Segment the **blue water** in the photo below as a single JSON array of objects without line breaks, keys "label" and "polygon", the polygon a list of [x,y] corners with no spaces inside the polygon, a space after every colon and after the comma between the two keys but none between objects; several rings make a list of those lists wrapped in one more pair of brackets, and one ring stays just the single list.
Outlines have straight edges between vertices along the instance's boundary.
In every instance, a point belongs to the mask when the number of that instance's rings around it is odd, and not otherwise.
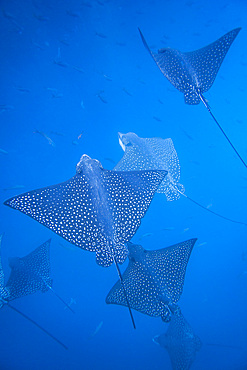
[{"label": "blue water", "polygon": [[[0,370],[26,369],[141,370],[171,369],[167,352],[151,341],[153,337],[166,331],[167,327],[159,318],[153,318],[134,312],[137,330],[133,331],[127,308],[105,304],[105,297],[117,279],[115,268],[101,268],[95,262],[95,256],[70,244],[30,218],[3,205],[3,201],[22,192],[62,182],[73,176],[80,157],[85,153],[99,160],[105,168],[110,169],[119,161],[123,153],[118,143],[117,132],[134,132],[141,137],[172,138],[181,164],[181,182],[185,187],[187,195],[218,213],[246,223],[247,185],[246,170],[220,132],[203,105],[189,106],[184,104],[183,97],[161,74],[142,44],[137,27],[140,27],[151,47],[157,48],[169,46],[185,51],[191,51],[206,45],[236,27],[242,27],[223,63],[213,86],[205,95],[215,115],[245,160],[247,160],[246,70],[247,60],[247,4],[245,0],[227,1],[123,1],[117,0],[25,1],[1,0],[0,77],[1,81],[0,100],[1,108],[0,147],[9,154],[0,153],[1,174],[0,197],[0,233],[4,232],[2,243],[2,259],[6,280],[9,274],[8,258],[27,254],[52,236],[51,255],[53,287],[68,303],[73,297],[75,314],[67,311],[51,292],[39,293],[16,300],[13,304],[55,335],[70,348],[66,351],[39,330],[7,307],[2,308],[0,316]],[[247,370],[247,228],[213,216],[183,198],[169,203],[161,193],[156,195],[133,241],[149,249],[162,248],[194,237],[198,238],[188,265],[183,294],[179,303],[185,317],[203,343],[192,368],[202,370]],[[209,343],[241,347],[236,349],[206,345]],[[53,145],[37,131],[44,133],[53,141]],[[94,331],[102,321],[101,329],[93,336]],[[4,190],[18,185],[24,188]],[[59,66],[54,60],[64,63]]]}]

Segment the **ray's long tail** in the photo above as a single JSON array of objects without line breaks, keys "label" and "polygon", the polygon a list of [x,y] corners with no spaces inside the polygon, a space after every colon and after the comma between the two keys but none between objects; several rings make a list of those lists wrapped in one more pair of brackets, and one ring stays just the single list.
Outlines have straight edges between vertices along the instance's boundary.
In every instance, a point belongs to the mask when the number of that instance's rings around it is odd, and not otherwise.
[{"label": "ray's long tail", "polygon": [[51,338],[57,342],[59,344],[65,349],[67,350],[69,348],[59,340],[49,332],[32,319],[28,316],[13,306],[9,303],[7,303],[8,307],[9,307],[14,311],[16,312],[29,321],[45,333]]},{"label": "ray's long tail", "polygon": [[210,108],[210,107],[207,102],[203,96],[199,91],[198,93],[200,98],[204,105],[219,128],[227,140],[230,145],[246,168],[247,168],[247,165],[234,146],[226,134],[217,120],[213,114]]},{"label": "ray's long tail", "polygon": [[198,206],[214,215],[231,222],[234,223],[241,224],[247,226],[247,224],[243,222],[231,219],[220,214],[216,212],[215,212],[199,203],[188,196],[180,191],[180,190],[176,188],[176,192],[177,191],[183,196]]},{"label": "ray's long tail", "polygon": [[122,275],[118,264],[115,258],[116,257],[112,257],[114,258],[115,267],[116,266],[119,277],[123,290],[126,300],[128,308],[132,322],[134,329],[136,329],[136,327],[133,315],[128,298],[126,290],[124,286],[124,283]]},{"label": "ray's long tail", "polygon": [[61,298],[53,289],[50,285],[46,284],[47,288],[49,288],[58,299],[71,311],[74,313],[76,312]]}]

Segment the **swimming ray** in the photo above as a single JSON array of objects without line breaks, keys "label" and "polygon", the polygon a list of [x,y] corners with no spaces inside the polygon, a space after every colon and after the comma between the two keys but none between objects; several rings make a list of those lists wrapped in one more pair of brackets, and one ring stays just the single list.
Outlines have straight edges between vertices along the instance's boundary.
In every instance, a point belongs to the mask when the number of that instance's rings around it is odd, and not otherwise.
[{"label": "swimming ray", "polygon": [[9,294],[8,300],[11,300],[22,297],[26,295],[32,294],[38,291],[45,292],[51,290],[54,294],[59,299],[73,312],[74,312],[72,308],[53,290],[52,285],[51,273],[50,264],[50,248],[51,238],[33,251],[24,257],[20,258],[18,257],[9,259],[9,265],[11,269],[11,273],[5,288],[6,288]]},{"label": "swimming ray", "polygon": [[96,253],[97,263],[105,267],[110,266],[114,261],[114,256],[117,263],[123,263],[127,256],[127,248],[124,244],[132,238],[139,226],[147,210],[158,187],[166,174],[166,171],[142,171],[120,172],[104,170],[99,161],[92,159],[84,154],[77,166],[76,175],[67,181],[59,184],[28,192],[7,200],[3,203],[28,215],[78,247]]},{"label": "swimming ray", "polygon": [[234,220],[224,216],[206,207],[194,200],[186,194],[184,186],[179,183],[180,177],[180,166],[178,157],[172,141],[171,139],[153,138],[140,138],[134,133],[130,132],[126,134],[118,133],[120,145],[124,151],[124,155],[114,168],[115,171],[158,170],[166,170],[169,174],[164,178],[157,191],[159,193],[164,193],[168,201],[177,200],[181,195],[208,212],[229,221],[247,226],[247,224],[243,222]]},{"label": "swimming ray", "polygon": [[166,176],[161,183],[156,193],[164,193],[168,201],[172,201],[178,199],[185,190],[183,185],[179,184],[180,174],[180,166],[177,154],[172,141],[170,138],[166,139],[158,138],[140,138],[134,133],[130,132],[126,134],[123,134],[119,132],[118,135],[120,145],[124,151],[124,155],[114,168],[115,171],[127,171],[150,170],[164,170],[168,172]]},{"label": "swimming ray", "polygon": [[27,320],[29,321],[37,327],[63,347],[64,349],[68,349],[68,347],[44,328],[41,326],[35,321],[18,309],[8,302],[15,297],[12,296],[11,298],[9,290],[5,285],[4,287],[4,275],[1,262],[1,242],[3,234],[0,237],[0,308],[1,308],[5,305],[7,305],[11,309],[16,312]]},{"label": "swimming ray", "polygon": [[223,134],[243,164],[247,167],[246,163],[240,155],[213,114],[209,105],[203,94],[209,90],[213,83],[220,67],[231,45],[241,29],[242,28],[237,28],[227,33],[216,41],[198,50],[190,52],[182,52],[176,49],[164,48],[158,50],[158,53],[153,53],[150,49],[141,31],[139,30],[144,45],[151,55],[157,65],[163,74],[175,88],[184,94],[185,103],[191,105],[199,104],[201,100],[204,105]]},{"label": "swimming ray", "polygon": [[[156,191],[167,172],[163,171],[142,171],[120,172],[104,170],[99,161],[91,159],[88,155],[83,155],[77,165],[76,175],[67,181],[56,185],[28,192],[7,200],[4,204],[25,213],[73,244],[83,249],[96,253],[96,260],[99,265],[107,267],[114,262],[116,267],[121,282],[122,278],[118,264],[123,263],[127,256],[128,251],[125,245],[133,236],[137,230],[149,206]],[[133,324],[135,326],[126,294],[125,299],[130,312]]]},{"label": "swimming ray", "polygon": [[191,327],[185,319],[182,314],[180,310],[176,310],[178,311],[171,317],[171,321],[169,322],[169,326],[165,334],[159,335],[154,337],[153,340],[156,343],[167,350],[171,361],[172,369],[175,370],[189,370],[193,363],[195,359],[196,353],[200,350],[201,346],[201,341],[198,336],[195,335]]},{"label": "swimming ray", "polygon": [[[192,249],[197,239],[192,239],[179,243],[169,247],[157,250],[145,250],[142,246],[128,243],[129,255],[129,263],[127,268],[123,274],[123,282],[129,301],[130,307],[140,312],[154,317],[161,316],[162,320],[166,322],[170,320],[171,314],[177,311],[178,307],[176,304],[182,293],[186,269]],[[122,286],[118,280],[106,297],[106,303],[126,306],[125,298]]]}]

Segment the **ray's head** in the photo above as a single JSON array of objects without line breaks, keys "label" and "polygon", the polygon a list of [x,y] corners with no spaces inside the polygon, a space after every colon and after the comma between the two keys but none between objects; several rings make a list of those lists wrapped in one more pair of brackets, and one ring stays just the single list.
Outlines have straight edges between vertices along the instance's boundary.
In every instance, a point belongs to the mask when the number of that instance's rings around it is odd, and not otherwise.
[{"label": "ray's head", "polygon": [[140,263],[144,261],[146,254],[147,251],[140,245],[137,245],[130,242],[127,243],[129,253],[128,256],[129,260],[135,263],[136,262],[140,262]]},{"label": "ray's head", "polygon": [[135,133],[130,132],[126,134],[124,134],[120,132],[118,132],[119,143],[123,150],[124,151],[125,151],[127,146],[130,146],[136,143],[139,138]]},{"label": "ray's head", "polygon": [[98,160],[90,158],[88,155],[84,154],[83,154],[78,163],[76,167],[76,171],[78,175],[79,174],[83,172],[92,171],[96,170],[100,168],[103,168],[101,163]]}]

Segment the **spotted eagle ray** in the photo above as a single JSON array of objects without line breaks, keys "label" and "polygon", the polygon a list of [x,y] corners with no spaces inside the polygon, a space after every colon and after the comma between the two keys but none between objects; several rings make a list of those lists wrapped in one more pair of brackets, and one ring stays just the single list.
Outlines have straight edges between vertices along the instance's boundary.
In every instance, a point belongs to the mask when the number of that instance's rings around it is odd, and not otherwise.
[{"label": "spotted eagle ray", "polygon": [[171,361],[172,369],[175,370],[189,370],[195,359],[196,353],[200,350],[201,346],[201,341],[198,336],[195,335],[191,327],[185,319],[182,314],[180,310],[176,310],[178,311],[172,316],[170,321],[169,326],[165,334],[159,335],[154,337],[153,340],[156,343],[167,350]]},{"label": "spotted eagle ray", "polygon": [[[166,171],[142,171],[120,172],[104,170],[99,160],[95,160],[84,154],[77,165],[76,170],[76,175],[67,181],[59,184],[28,192],[9,199],[4,204],[25,213],[73,244],[83,249],[96,253],[96,261],[100,265],[108,268],[114,261],[121,281],[122,277],[118,264],[124,262],[129,252],[125,244],[131,239],[140,225],[141,221],[145,214],[159,185],[167,173]],[[126,303],[129,309],[132,321],[135,326],[129,305],[127,295],[125,295]]]},{"label": "spotted eagle ray", "polygon": [[224,216],[204,206],[188,196],[185,192],[184,186],[179,183],[180,177],[180,166],[178,156],[173,144],[172,139],[152,138],[140,138],[134,133],[130,132],[126,134],[118,133],[119,143],[125,153],[114,169],[115,171],[158,170],[166,170],[168,173],[161,183],[157,191],[159,193],[164,193],[168,201],[177,200],[181,195],[200,207],[205,210],[217,216],[229,221],[247,226],[247,224],[243,222],[234,220]]},{"label": "spotted eagle ray", "polygon": [[11,273],[5,288],[8,290],[9,295],[8,299],[10,300],[25,296],[26,295],[32,294],[38,291],[45,292],[50,290],[74,313],[73,309],[53,290],[52,285],[52,280],[50,274],[50,247],[51,239],[50,239],[38,247],[33,251],[24,257],[21,258],[17,257],[9,259],[9,265],[11,269]]},{"label": "spotted eagle ray", "polygon": [[[65,345],[59,340],[55,337],[49,332],[41,326],[35,321],[21,311],[16,308],[9,303],[9,301],[22,296],[29,294],[25,288],[25,281],[22,280],[22,282],[18,282],[20,289],[19,294],[16,288],[13,290],[11,289],[12,285],[11,283],[10,285],[11,279],[13,282],[13,276],[12,274],[12,280],[11,277],[10,277],[5,287],[4,284],[4,274],[1,261],[1,244],[2,236],[4,235],[0,235],[0,308],[1,308],[5,305],[6,305],[36,326],[63,347],[63,348],[68,349],[66,345]],[[13,294],[13,292],[16,292],[16,298]],[[24,292],[21,296],[20,291]]]},{"label": "spotted eagle ray", "polygon": [[242,28],[237,28],[227,33],[216,41],[200,49],[190,52],[182,52],[176,49],[166,48],[159,49],[157,53],[153,53],[150,49],[142,33],[139,28],[140,34],[144,45],[163,74],[171,83],[175,88],[184,94],[185,103],[191,105],[199,104],[201,100],[204,105],[223,134],[243,164],[247,167],[247,165],[234,146],[213,114],[207,100],[204,96],[203,93],[208,91],[212,85],[215,79],[221,65],[231,45],[241,29]]},{"label": "spotted eagle ray", "polygon": [[180,308],[176,305],[182,293],[186,269],[192,249],[197,239],[191,239],[169,247],[157,250],[145,250],[142,246],[128,243],[129,255],[129,263],[127,268],[123,274],[123,284],[118,281],[109,292],[106,298],[106,303],[126,306],[126,302],[124,293],[123,286],[126,290],[130,307],[142,313],[155,317],[160,316],[164,322],[168,322],[171,317],[171,313],[174,313]]}]

